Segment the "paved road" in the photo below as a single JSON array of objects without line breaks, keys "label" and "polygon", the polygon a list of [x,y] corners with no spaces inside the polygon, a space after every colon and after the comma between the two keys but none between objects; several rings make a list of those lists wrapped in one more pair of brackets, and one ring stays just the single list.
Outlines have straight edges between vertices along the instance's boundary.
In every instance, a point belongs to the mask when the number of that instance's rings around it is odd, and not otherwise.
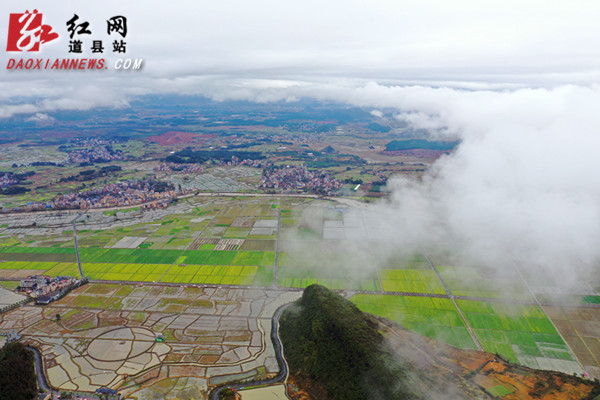
[{"label": "paved road", "polygon": [[36,375],[38,383],[38,387],[41,389],[54,394],[54,392],[48,384],[43,367],[42,362],[41,355],[38,349],[30,346],[25,347],[34,354],[35,362]]},{"label": "paved road", "polygon": [[278,308],[272,318],[272,322],[271,339],[273,343],[276,357],[280,370],[278,374],[273,378],[243,383],[237,383],[227,384],[218,387],[211,392],[209,396],[209,400],[218,400],[220,394],[223,390],[228,389],[240,390],[249,387],[269,385],[281,382],[288,378],[288,367],[283,354],[283,349],[279,335],[279,319],[284,310],[288,308],[293,303],[288,303]]}]

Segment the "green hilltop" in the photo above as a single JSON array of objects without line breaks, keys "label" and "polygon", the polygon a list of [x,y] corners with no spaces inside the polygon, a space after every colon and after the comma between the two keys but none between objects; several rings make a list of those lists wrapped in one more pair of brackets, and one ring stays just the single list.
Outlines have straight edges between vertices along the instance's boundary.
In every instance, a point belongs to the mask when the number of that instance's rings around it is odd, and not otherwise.
[{"label": "green hilltop", "polygon": [[377,322],[343,297],[320,285],[312,285],[306,288],[301,299],[292,307],[284,312],[280,320],[280,333],[286,358],[292,373],[318,382],[324,385],[330,398],[344,400],[362,400],[368,398],[405,399],[419,399],[402,383],[406,376],[404,369],[385,348],[383,335],[379,333]]}]

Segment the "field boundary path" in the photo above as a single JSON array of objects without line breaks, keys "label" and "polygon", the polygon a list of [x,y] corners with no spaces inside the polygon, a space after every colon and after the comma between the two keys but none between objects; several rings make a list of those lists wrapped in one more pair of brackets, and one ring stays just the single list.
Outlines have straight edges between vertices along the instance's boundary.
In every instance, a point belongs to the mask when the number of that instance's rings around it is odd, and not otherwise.
[{"label": "field boundary path", "polygon": [[476,345],[480,351],[484,350],[479,340],[475,334],[467,319],[460,308],[456,302],[455,296],[451,292],[442,278],[437,269],[428,257],[424,255],[425,258],[437,276],[443,287],[448,297],[453,303],[455,307],[463,321],[471,337]]}]

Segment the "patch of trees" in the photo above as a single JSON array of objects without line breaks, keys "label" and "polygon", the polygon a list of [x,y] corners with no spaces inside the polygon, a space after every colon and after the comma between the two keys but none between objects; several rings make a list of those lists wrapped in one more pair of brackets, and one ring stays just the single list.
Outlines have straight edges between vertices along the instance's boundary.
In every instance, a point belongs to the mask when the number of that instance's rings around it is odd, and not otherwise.
[{"label": "patch of trees", "polygon": [[410,139],[406,140],[394,140],[390,142],[386,146],[386,151],[394,151],[409,150],[422,149],[429,150],[448,151],[454,149],[461,142],[457,141],[448,142],[446,141],[430,141],[426,139]]},{"label": "patch of trees", "polygon": [[101,158],[103,157],[99,157],[97,158],[90,158],[90,163],[92,164],[96,164],[110,162],[114,160],[109,159]]},{"label": "patch of trees", "polygon": [[23,173],[3,172],[0,171],[0,177],[8,176],[8,182],[4,182],[7,186],[0,190],[0,195],[12,195],[24,193],[31,190],[19,185],[27,185],[32,183],[30,181],[26,181],[28,177],[35,175],[35,171],[28,171]]},{"label": "patch of trees", "polygon": [[30,164],[32,166],[63,166],[65,165],[54,163],[56,162],[47,162],[37,161]]},{"label": "patch of trees", "polygon": [[307,167],[313,169],[315,168],[320,169],[326,168],[337,167],[346,165],[351,166],[366,164],[366,161],[358,156],[355,155],[343,154],[333,156],[325,157],[320,157],[311,161],[305,163]]},{"label": "patch of trees", "polygon": [[330,290],[320,285],[312,285],[306,288],[301,299],[293,306],[284,312],[280,319],[280,333],[286,358],[292,373],[324,385],[327,389],[328,398],[336,400],[359,400],[377,398],[409,400],[419,398],[410,391],[410,379],[405,367],[385,349],[383,336],[379,332],[375,320],[362,312],[352,303]]},{"label": "patch of trees", "polygon": [[386,133],[390,131],[390,127],[381,125],[376,123],[370,123],[367,125],[367,129],[376,132]]},{"label": "patch of trees", "polygon": [[363,182],[363,180],[358,178],[345,178],[343,182],[347,184],[362,184]]},{"label": "patch of trees", "polygon": [[111,173],[117,172],[122,170],[121,166],[108,165],[110,166],[105,166],[98,169],[91,169],[80,171],[78,175],[74,175],[63,177],[59,180],[60,182],[79,181],[88,181],[102,177],[104,177]]},{"label": "patch of trees", "polygon": [[167,182],[161,181],[151,181],[151,188],[156,192],[160,192],[160,193],[171,190],[175,190],[173,184]]},{"label": "patch of trees", "polygon": [[285,156],[294,157],[299,156],[299,155],[298,151],[292,150],[288,150],[284,151],[277,151],[277,156],[283,157]]},{"label": "patch of trees", "polygon": [[18,173],[12,174],[15,180],[22,181],[27,179],[27,178],[32,176],[36,174],[35,173],[34,171],[26,171],[28,172]]},{"label": "patch of trees", "polygon": [[180,151],[166,157],[165,161],[168,162],[183,164],[188,163],[204,163],[210,160],[217,160],[225,162],[231,161],[232,157],[235,157],[241,160],[249,159],[254,160],[264,159],[266,158],[261,152],[243,151],[217,150],[200,150],[196,151],[189,149]]},{"label": "patch of trees", "polygon": [[33,400],[37,394],[37,386],[34,365],[34,357],[32,353],[26,349],[22,343],[18,342],[12,342],[5,345],[0,351],[0,400]]},{"label": "patch of trees", "polygon": [[103,173],[114,172],[121,171],[123,167],[119,166],[111,165],[109,166],[105,166],[100,168],[100,171]]},{"label": "patch of trees", "polygon": [[266,142],[263,140],[256,140],[258,141],[247,142],[238,144],[234,144],[228,145],[226,149],[229,150],[241,148],[247,148],[264,144]]},{"label": "patch of trees", "polygon": [[330,145],[321,150],[322,153],[329,154],[333,154],[337,153],[335,149],[331,146]]},{"label": "patch of trees", "polygon": [[4,188],[0,191],[0,194],[5,195],[13,195],[25,193],[30,191],[31,190],[22,186],[9,186]]}]

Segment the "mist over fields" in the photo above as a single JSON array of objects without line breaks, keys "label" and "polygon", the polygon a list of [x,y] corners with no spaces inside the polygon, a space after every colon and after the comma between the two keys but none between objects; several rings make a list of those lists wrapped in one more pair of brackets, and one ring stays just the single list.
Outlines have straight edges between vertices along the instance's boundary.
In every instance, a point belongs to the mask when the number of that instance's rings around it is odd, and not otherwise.
[{"label": "mist over fields", "polygon": [[[600,235],[600,181],[594,178],[600,175],[600,162],[596,156],[600,143],[600,117],[596,111],[596,105],[600,104],[600,92],[598,87],[563,86],[552,89],[482,90],[476,91],[446,88],[387,86],[369,84],[359,88],[330,88],[313,96],[371,108],[383,118],[396,118],[407,122],[414,128],[425,129],[434,137],[447,140],[459,138],[461,143],[454,152],[439,159],[422,179],[395,178],[388,184],[393,193],[388,201],[373,206],[370,212],[379,239],[392,245],[394,250],[435,252],[440,250],[455,253],[454,263],[483,264],[501,269],[512,268],[515,263],[524,269],[541,266],[550,268],[556,284],[567,287],[586,278],[578,273],[579,267],[593,265],[599,261],[600,249],[597,245]],[[281,89],[281,96],[297,96],[297,91]],[[364,258],[355,254],[356,266],[368,264]],[[347,259],[341,264],[352,265]]]},{"label": "mist over fields", "polygon": [[[526,268],[532,265],[545,265],[557,271],[557,282],[567,283],[573,277],[573,267],[597,262],[600,250],[596,244],[600,238],[600,183],[596,178],[600,172],[600,163],[595,155],[600,143],[598,114],[594,110],[600,99],[597,88],[566,86],[552,90],[538,89],[524,89],[511,92],[464,92],[448,90],[422,89],[413,112],[398,115],[416,126],[434,129],[442,136],[446,133],[458,134],[463,142],[452,155],[440,159],[421,183],[398,178],[392,185],[394,192],[390,204],[399,242],[421,241],[425,244],[441,244],[466,253],[477,261],[504,266],[514,260]],[[406,110],[406,101],[400,106]]]}]

